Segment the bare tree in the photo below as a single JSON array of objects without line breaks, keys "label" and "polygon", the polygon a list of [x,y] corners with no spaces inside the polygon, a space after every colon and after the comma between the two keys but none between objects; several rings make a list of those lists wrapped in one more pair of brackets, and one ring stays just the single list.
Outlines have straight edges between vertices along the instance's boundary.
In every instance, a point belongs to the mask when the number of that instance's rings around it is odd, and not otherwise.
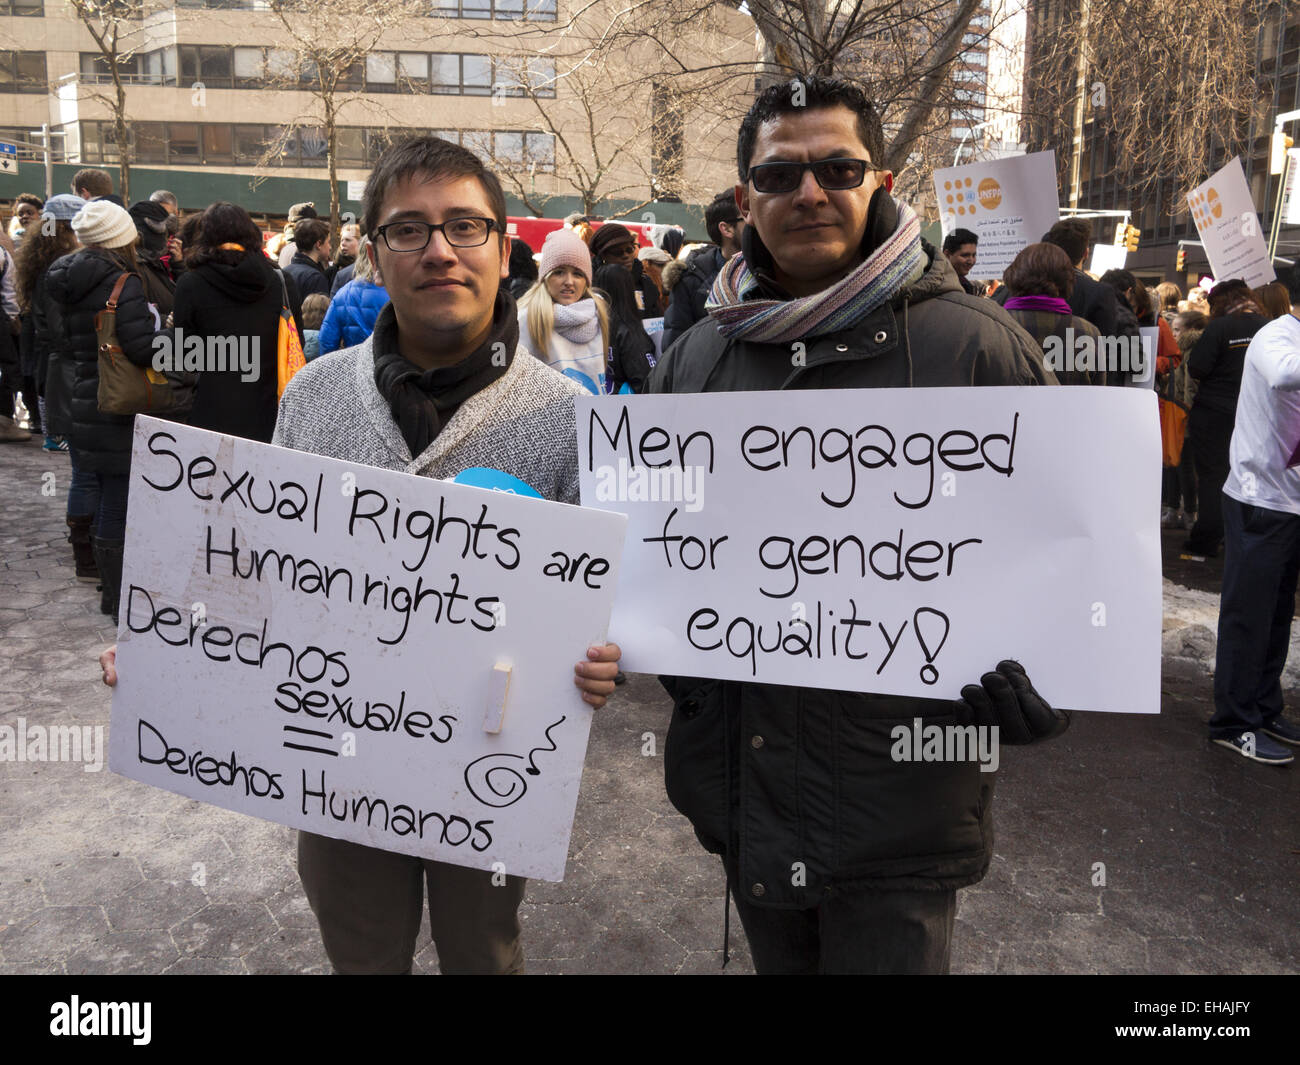
[{"label": "bare tree", "polygon": [[[664,74],[690,83],[689,93],[731,98],[735,118],[748,107],[750,92],[801,74],[848,77],[862,82],[882,115],[886,133],[885,167],[902,173],[935,153],[925,142],[941,140],[966,107],[954,77],[964,55],[971,50],[972,21],[981,11],[983,0],[638,0],[620,9],[603,34],[603,47],[621,48],[638,41],[652,42],[669,61]],[[759,45],[757,58],[678,48],[678,43],[724,12],[734,15],[742,10],[752,18]],[[1004,14],[1002,2],[995,0],[991,22],[973,35],[982,39]],[[743,91],[735,91],[741,79],[749,79]]]},{"label": "bare tree", "polygon": [[1276,6],[1265,0],[1158,0],[1135,7],[1117,0],[1077,0],[1070,4],[1047,4],[1039,20],[1030,19],[1029,65],[1026,75],[1026,115],[1034,145],[1057,147],[1063,185],[1077,199],[1090,132],[1108,151],[1093,153],[1086,161],[1092,178],[1115,176],[1133,198],[1141,198],[1163,184],[1172,194],[1174,214],[1184,209],[1179,192],[1194,186],[1226,158],[1249,149],[1251,113],[1267,109],[1266,86],[1257,85],[1255,64],[1261,32],[1277,34],[1277,27],[1265,17]]},{"label": "bare tree", "polygon": [[142,10],[141,0],[69,0],[74,13],[90,34],[99,50],[112,87],[111,95],[95,91],[88,94],[103,101],[112,109],[114,124],[114,139],[117,147],[119,166],[119,193],[125,202],[130,203],[129,183],[132,155],[130,134],[127,124],[125,78],[134,73],[136,48]]},{"label": "bare tree", "polygon": [[[713,136],[722,120],[680,82],[662,82],[638,64],[636,80],[629,81],[622,54],[589,50],[575,57],[555,59],[533,55],[497,59],[494,100],[518,96],[533,105],[530,129],[524,135],[508,134],[511,150],[502,152],[500,133],[493,154],[494,168],[508,189],[534,214],[544,214],[548,202],[559,196],[577,197],[583,213],[594,214],[617,199],[632,202],[617,213],[627,215],[657,200],[697,199],[714,191],[687,167],[687,137],[697,144]],[[543,149],[533,148],[534,135]]]},{"label": "bare tree", "polygon": [[324,137],[330,192],[331,241],[337,243],[341,223],[338,190],[338,133],[343,113],[365,108],[373,118],[377,106],[365,96],[367,58],[387,32],[425,12],[428,6],[420,0],[269,0],[270,7],[285,29],[284,45],[267,51],[265,81],[271,87],[306,91],[314,105],[282,129],[279,141],[269,145],[261,161],[263,166],[282,152],[286,140],[301,128],[321,128]]}]

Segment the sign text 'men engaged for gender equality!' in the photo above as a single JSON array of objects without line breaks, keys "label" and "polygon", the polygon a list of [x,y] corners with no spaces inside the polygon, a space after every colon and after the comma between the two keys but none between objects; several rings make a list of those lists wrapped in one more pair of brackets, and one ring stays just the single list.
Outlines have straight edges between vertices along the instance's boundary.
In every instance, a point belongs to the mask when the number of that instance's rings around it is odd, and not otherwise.
[{"label": "sign text 'men engaged for gender equality!'", "polygon": [[1158,418],[1150,391],[1042,387],[815,391],[580,398],[578,420],[583,504],[627,513],[630,520],[611,632],[628,670],[951,699],[1006,657],[1020,660],[1044,698],[1065,708],[1158,713],[1161,621]]}]

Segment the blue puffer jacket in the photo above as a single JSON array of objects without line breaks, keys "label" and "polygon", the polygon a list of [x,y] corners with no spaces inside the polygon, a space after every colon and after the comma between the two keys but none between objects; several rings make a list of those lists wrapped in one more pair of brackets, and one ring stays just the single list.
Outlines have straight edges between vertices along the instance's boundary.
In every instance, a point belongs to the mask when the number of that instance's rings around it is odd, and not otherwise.
[{"label": "blue puffer jacket", "polygon": [[333,298],[321,327],[319,339],[319,353],[323,355],[336,350],[360,344],[372,334],[377,316],[390,299],[385,288],[364,280],[353,279],[344,285]]}]

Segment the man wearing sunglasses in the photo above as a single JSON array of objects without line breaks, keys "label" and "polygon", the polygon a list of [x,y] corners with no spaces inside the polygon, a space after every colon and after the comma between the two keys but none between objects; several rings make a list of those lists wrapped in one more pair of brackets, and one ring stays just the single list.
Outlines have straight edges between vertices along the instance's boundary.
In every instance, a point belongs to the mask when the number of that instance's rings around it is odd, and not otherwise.
[{"label": "man wearing sunglasses", "polygon": [[[273,443],[366,465],[447,479],[470,467],[494,467],[523,480],[548,499],[578,503],[574,395],[582,389],[534,358],[516,354],[518,333],[516,303],[501,283],[509,274],[505,198],[498,180],[470,151],[435,137],[419,137],[391,146],[376,163],[364,192],[363,231],[371,240],[367,253],[390,297],[367,341],[311,362],[293,378],[283,394]],[[344,973],[400,973],[410,971],[427,881],[430,924],[443,973],[512,973],[523,969],[517,908],[523,897],[524,880],[394,853],[300,831],[299,872],[332,965]],[[575,706],[600,707],[614,688],[619,649],[611,644],[589,649],[575,668]]]},{"label": "man wearing sunglasses", "polygon": [[[890,729],[922,717],[999,727],[1002,743],[1026,743],[1064,732],[1069,717],[1041,700],[1018,664],[1004,660],[953,702],[679,677],[661,678],[676,703],[664,753],[667,792],[706,848],[720,855],[759,972],[947,972],[957,890],[983,878],[992,854],[991,777],[975,761],[905,765],[890,761]],[[739,129],[736,204],[745,223],[740,254],[725,264],[714,283],[705,317],[670,347],[649,381],[650,392],[1054,384],[1032,339],[996,305],[964,293],[948,260],[921,239],[914,212],[891,197],[880,119],[859,89],[848,82],[801,77],[760,94]]]}]

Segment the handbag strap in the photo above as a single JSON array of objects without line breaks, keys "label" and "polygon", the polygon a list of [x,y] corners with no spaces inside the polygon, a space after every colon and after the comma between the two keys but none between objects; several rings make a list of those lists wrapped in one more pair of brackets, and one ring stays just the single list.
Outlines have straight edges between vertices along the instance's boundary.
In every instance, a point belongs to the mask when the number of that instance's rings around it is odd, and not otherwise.
[{"label": "handbag strap", "polygon": [[124,285],[129,277],[134,276],[131,272],[123,272],[117,279],[109,299],[106,305],[106,310],[115,311],[117,303]]},{"label": "handbag strap", "polygon": [[276,269],[275,271],[279,281],[282,292],[282,310],[288,310],[292,314],[286,282],[282,270]]}]

